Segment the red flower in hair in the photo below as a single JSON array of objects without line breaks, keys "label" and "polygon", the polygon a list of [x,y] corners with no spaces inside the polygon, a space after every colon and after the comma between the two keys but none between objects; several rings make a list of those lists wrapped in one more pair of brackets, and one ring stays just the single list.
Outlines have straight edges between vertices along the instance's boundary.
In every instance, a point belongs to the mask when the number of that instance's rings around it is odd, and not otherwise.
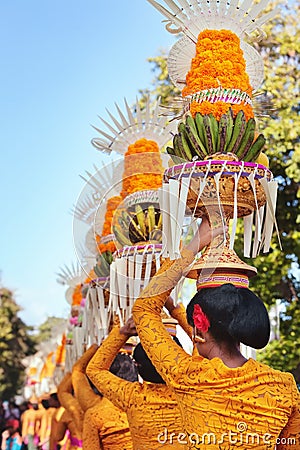
[{"label": "red flower in hair", "polygon": [[194,323],[196,327],[199,331],[206,332],[207,332],[210,326],[210,323],[208,318],[200,306],[201,305],[196,304],[194,307],[193,317]]}]

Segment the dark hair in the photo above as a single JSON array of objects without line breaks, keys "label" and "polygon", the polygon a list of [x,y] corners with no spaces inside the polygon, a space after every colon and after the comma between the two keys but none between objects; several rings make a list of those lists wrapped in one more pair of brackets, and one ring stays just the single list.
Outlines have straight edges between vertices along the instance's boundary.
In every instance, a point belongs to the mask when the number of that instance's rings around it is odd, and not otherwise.
[{"label": "dark hair", "polygon": [[59,401],[58,397],[57,392],[54,392],[50,394],[51,399],[57,402],[59,402]]},{"label": "dark hair", "polygon": [[248,346],[258,349],[265,347],[268,342],[270,334],[270,322],[267,310],[262,300],[258,297],[250,290],[246,288],[238,288],[233,285],[228,283],[215,288],[208,288],[200,289],[191,300],[187,307],[187,319],[189,324],[194,327],[193,314],[195,305],[199,304],[210,321],[210,326],[209,331],[214,338],[219,343],[227,343],[229,346],[240,342]]},{"label": "dark hair", "polygon": [[[143,380],[149,382],[161,384],[165,384],[165,382],[152,363],[144,349],[141,343],[138,343],[135,348],[133,352],[133,357],[138,365],[138,371]],[[172,336],[173,340],[181,347],[182,347],[180,342],[176,336]]]},{"label": "dark hair", "polygon": [[130,356],[124,353],[118,353],[111,365],[110,370],[110,372],[119,377],[125,380],[133,382],[138,380],[138,372],[133,360]]},{"label": "dark hair", "polygon": [[41,403],[44,408],[45,410],[46,408],[46,410],[50,408],[49,401],[48,399],[43,399],[42,401],[41,399]]},{"label": "dark hair", "polygon": [[93,391],[96,395],[103,396],[101,393],[92,382],[88,377],[87,377],[89,384]]}]

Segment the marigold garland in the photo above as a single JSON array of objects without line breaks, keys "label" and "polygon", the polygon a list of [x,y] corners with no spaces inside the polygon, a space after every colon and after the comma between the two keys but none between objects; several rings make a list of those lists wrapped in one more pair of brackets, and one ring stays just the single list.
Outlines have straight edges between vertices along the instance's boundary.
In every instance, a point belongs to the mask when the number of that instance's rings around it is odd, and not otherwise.
[{"label": "marigold garland", "polygon": [[114,196],[110,198],[107,200],[106,211],[102,232],[102,236],[106,236],[112,233],[111,226],[112,228],[112,219],[115,211],[118,206],[122,200],[122,196]]},{"label": "marigold garland", "polygon": [[234,117],[241,110],[243,110],[245,114],[246,120],[248,120],[254,116],[253,108],[248,104],[243,103],[239,104],[231,104],[220,101],[213,103],[207,102],[209,101],[204,101],[200,103],[193,101],[190,105],[190,111],[192,116],[195,116],[196,112],[200,112],[203,115],[212,113],[218,121],[221,117],[221,116],[227,112],[231,107]]},{"label": "marigold garland", "polygon": [[121,195],[123,199],[130,194],[141,190],[154,189],[158,189],[162,184],[162,178],[164,170],[162,165],[162,161],[160,155],[158,144],[154,141],[143,138],[128,146],[127,152],[125,153],[124,166],[123,183]]},{"label": "marigold garland", "polygon": [[[192,59],[191,68],[186,77],[186,85],[182,92],[183,97],[208,89],[221,87],[225,89],[238,89],[248,94],[251,99],[252,95],[252,88],[246,70],[246,63],[240,45],[240,40],[237,35],[228,30],[204,30],[199,34],[196,49],[196,56]],[[212,113],[218,120],[231,106],[235,114],[240,110],[244,110],[247,119],[254,116],[252,108],[249,104],[242,103],[234,105],[220,101],[215,103],[204,102],[200,103],[194,102],[191,103],[191,114],[194,116],[197,111],[203,114],[207,114]]]},{"label": "marigold garland", "polygon": [[92,280],[96,278],[96,275],[93,269],[91,269],[89,273],[87,278],[84,280],[84,284],[89,284]]},{"label": "marigold garland", "polygon": [[82,298],[82,294],[81,290],[82,286],[81,284],[77,284],[74,289],[74,291],[72,295],[72,306],[80,306],[80,305]]},{"label": "marigold garland", "polygon": [[113,253],[116,251],[116,247],[114,241],[102,242],[101,241],[102,236],[96,234],[96,238],[97,246],[98,249],[100,254],[104,253],[105,252],[109,252]]}]

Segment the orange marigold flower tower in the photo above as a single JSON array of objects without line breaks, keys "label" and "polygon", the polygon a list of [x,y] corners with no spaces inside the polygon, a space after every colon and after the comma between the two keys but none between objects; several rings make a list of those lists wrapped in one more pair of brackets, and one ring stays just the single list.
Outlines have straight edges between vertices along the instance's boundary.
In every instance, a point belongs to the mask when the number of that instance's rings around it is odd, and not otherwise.
[{"label": "orange marigold flower tower", "polygon": [[111,229],[113,214],[122,199],[119,194],[121,188],[112,188],[118,181],[118,172],[123,169],[123,162],[112,161],[108,164],[98,168],[94,166],[96,172],[92,174],[86,170],[87,176],[81,176],[86,183],[74,209],[73,229],[74,233],[74,242],[78,258],[85,269],[88,277],[84,283],[98,282],[100,278],[106,279],[109,275],[109,266],[112,260],[112,255],[116,248]]},{"label": "orange marigold flower tower", "polygon": [[186,99],[190,100],[189,108],[193,118],[197,111],[204,115],[211,113],[218,121],[231,107],[235,118],[238,111],[243,110],[247,120],[254,116],[251,102],[252,96],[252,88],[248,74],[246,72],[246,63],[240,45],[240,40],[236,34],[228,30],[204,30],[199,34],[196,46],[196,55],[192,60],[191,67],[186,76],[186,85],[182,91],[182,96]]},{"label": "orange marigold flower tower", "polygon": [[124,170],[121,195],[123,199],[131,194],[139,191],[157,189],[161,187],[162,183],[162,177],[164,170],[160,154],[160,148],[156,142],[148,139],[142,138],[127,146],[129,147],[124,156]]},{"label": "orange marigold flower tower", "polygon": [[117,208],[122,200],[122,197],[118,195],[119,196],[113,196],[108,199],[106,205],[106,209],[102,231],[101,235],[96,234],[96,238],[100,255],[107,254],[112,254],[116,249],[112,234],[112,222],[114,214]]},{"label": "orange marigold flower tower", "polygon": [[[263,61],[258,52],[245,41],[262,34],[261,26],[277,13],[277,8],[267,14],[261,13],[267,2],[262,1],[258,3],[250,2],[217,1],[201,2],[197,0],[190,2],[179,0],[170,2],[166,1],[167,7],[154,0],[147,0],[167,18],[166,30],[176,33],[182,32],[184,36],[176,42],[169,53],[168,62],[169,75],[174,84],[182,90],[183,119],[178,128],[179,133],[174,137],[173,147],[169,149],[169,153],[185,160],[203,159],[217,153],[227,153],[234,154],[237,160],[255,161],[264,147],[265,139],[257,130],[252,101],[254,91],[258,89],[263,81],[264,73]],[[187,123],[186,116],[191,116]]]}]

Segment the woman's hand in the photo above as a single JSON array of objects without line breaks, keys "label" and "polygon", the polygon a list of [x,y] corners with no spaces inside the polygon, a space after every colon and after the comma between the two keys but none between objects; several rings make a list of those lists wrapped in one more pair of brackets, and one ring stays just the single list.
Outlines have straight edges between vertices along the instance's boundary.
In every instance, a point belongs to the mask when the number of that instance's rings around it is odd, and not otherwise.
[{"label": "woman's hand", "polygon": [[169,311],[170,315],[171,313],[175,308],[174,302],[171,296],[169,296],[166,301],[164,307],[165,305],[165,308]]},{"label": "woman's hand", "polygon": [[201,223],[196,232],[194,236],[190,242],[186,247],[187,249],[192,251],[195,255],[199,252],[205,247],[217,236],[225,232],[223,227],[214,228],[212,229],[208,220],[206,217],[203,217]]},{"label": "woman's hand", "polygon": [[130,317],[125,324],[125,325],[120,328],[120,333],[125,335],[129,337],[132,336],[137,336],[137,333],[135,325],[133,320],[132,317]]}]

